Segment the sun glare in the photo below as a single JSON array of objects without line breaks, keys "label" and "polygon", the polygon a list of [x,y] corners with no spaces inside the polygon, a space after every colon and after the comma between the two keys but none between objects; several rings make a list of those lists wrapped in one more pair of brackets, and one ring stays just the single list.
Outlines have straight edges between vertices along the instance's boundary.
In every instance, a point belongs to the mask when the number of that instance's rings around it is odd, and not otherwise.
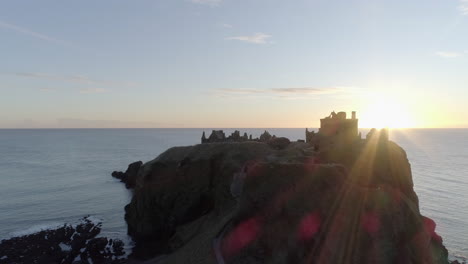
[{"label": "sun glare", "polygon": [[360,126],[370,128],[382,128],[386,127],[391,128],[406,128],[414,126],[409,111],[405,107],[400,104],[386,100],[382,99],[377,101],[368,107],[363,114],[360,119]]}]

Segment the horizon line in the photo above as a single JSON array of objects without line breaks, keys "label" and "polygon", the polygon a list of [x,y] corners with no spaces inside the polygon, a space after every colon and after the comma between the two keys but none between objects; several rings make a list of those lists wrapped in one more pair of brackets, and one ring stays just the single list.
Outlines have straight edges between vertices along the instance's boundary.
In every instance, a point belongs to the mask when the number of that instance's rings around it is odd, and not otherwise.
[{"label": "horizon line", "polygon": [[[83,129],[319,129],[319,127],[62,127],[49,127],[23,128],[8,127],[4,128],[0,128],[0,130],[60,130]],[[393,128],[389,127],[388,129],[393,130],[416,129],[468,129],[468,127],[409,127]],[[360,127],[357,129],[370,129],[374,128],[379,129],[383,128],[369,127]]]}]

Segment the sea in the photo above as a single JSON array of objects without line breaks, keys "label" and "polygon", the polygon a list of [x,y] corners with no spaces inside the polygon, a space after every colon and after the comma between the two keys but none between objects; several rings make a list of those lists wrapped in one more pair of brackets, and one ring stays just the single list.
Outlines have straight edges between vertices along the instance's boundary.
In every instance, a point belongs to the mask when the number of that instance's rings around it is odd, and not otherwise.
[{"label": "sea", "polygon": [[[124,218],[124,206],[131,201],[131,191],[127,190],[123,184],[110,176],[113,170],[125,171],[129,163],[140,160],[144,162],[151,160],[170,147],[199,144],[203,130],[209,135],[212,129],[200,129],[0,129],[0,240],[9,238],[63,225],[76,223],[81,218],[88,215],[103,222],[101,236],[123,239],[129,251],[133,243],[126,233],[126,224]],[[468,259],[468,129],[396,129],[390,131],[390,138],[405,149],[412,168],[414,188],[419,198],[421,213],[435,220],[437,224],[436,232],[441,235],[452,259],[464,260]],[[251,129],[238,129],[257,138],[265,129],[274,135],[288,137],[291,141],[305,138],[305,129],[283,129],[279,128]],[[228,135],[236,129],[223,129]],[[362,129],[363,138],[369,130]]]}]

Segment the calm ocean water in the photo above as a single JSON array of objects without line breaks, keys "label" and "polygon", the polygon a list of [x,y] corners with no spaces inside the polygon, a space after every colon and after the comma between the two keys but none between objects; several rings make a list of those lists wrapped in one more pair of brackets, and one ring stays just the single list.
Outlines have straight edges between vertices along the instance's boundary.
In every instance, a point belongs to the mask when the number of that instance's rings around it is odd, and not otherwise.
[{"label": "calm ocean water", "polygon": [[[129,202],[131,195],[122,184],[109,175],[114,170],[125,170],[130,162],[141,160],[145,162],[154,158],[166,149],[173,146],[193,145],[199,143],[203,129],[84,129],[44,130],[0,130],[0,239],[35,231],[44,228],[75,222],[83,216],[90,215],[103,220],[103,235],[122,239],[128,241],[124,216],[124,206]],[[405,149],[411,164],[416,191],[419,197],[422,213],[436,221],[437,229],[452,256],[467,257],[468,253],[468,129],[409,129],[391,131],[390,137]],[[293,140],[304,138],[304,129],[267,129],[273,134],[287,137]],[[256,137],[262,133],[264,129],[240,129]],[[234,129],[224,129],[228,134]],[[204,129],[209,134],[212,129]],[[363,136],[368,131],[363,130]]]}]

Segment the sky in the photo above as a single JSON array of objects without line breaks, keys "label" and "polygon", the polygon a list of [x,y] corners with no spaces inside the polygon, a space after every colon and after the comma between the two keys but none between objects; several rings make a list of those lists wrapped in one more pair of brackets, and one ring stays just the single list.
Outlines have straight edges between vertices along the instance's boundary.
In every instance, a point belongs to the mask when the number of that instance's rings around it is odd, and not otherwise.
[{"label": "sky", "polygon": [[373,126],[451,128],[468,127],[468,0],[298,0],[290,1],[268,0],[109,0],[103,1],[18,0],[0,2],[0,128],[35,128],[192,127],[203,128],[220,127],[231,128],[264,127],[319,127],[319,120],[334,111],[356,111],[361,127]]}]

